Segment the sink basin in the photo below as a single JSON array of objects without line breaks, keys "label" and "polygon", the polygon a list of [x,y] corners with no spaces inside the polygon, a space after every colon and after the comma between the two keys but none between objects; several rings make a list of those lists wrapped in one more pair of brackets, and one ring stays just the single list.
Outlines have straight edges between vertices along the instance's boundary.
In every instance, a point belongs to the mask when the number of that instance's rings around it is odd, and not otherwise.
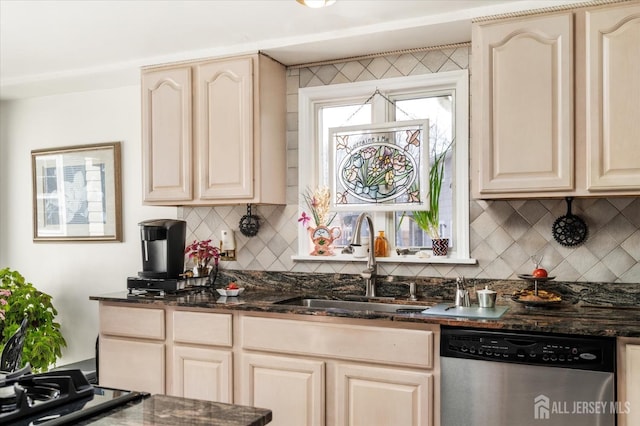
[{"label": "sink basin", "polygon": [[339,310],[353,312],[372,312],[406,314],[421,314],[426,316],[447,317],[457,317],[481,319],[497,319],[503,316],[508,309],[508,306],[497,306],[493,308],[479,308],[478,306],[464,307],[456,307],[449,303],[441,303],[429,306],[425,305],[401,304],[386,302],[366,301],[341,300],[307,297],[299,297],[275,303],[279,305],[287,305],[329,310]]},{"label": "sink basin", "polygon": [[300,306],[309,308],[324,309],[338,309],[346,311],[369,311],[387,313],[420,313],[430,307],[421,305],[403,304],[376,302],[326,299],[314,298],[295,298],[276,303],[282,305]]}]

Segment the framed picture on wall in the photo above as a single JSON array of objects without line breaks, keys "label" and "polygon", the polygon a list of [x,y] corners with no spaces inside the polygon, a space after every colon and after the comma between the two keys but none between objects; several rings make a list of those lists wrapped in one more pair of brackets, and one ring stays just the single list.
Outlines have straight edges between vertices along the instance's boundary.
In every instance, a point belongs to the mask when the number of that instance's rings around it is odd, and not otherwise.
[{"label": "framed picture on wall", "polygon": [[122,241],[121,206],[121,183],[120,142],[63,147],[52,149],[32,150],[34,235],[34,241]]}]

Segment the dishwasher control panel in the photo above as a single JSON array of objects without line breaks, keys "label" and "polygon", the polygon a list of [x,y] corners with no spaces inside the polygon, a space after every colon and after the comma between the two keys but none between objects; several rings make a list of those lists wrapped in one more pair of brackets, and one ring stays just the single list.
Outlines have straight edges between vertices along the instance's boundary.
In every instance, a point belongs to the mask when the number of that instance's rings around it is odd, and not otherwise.
[{"label": "dishwasher control panel", "polygon": [[507,332],[471,329],[443,328],[441,340],[441,356],[504,362],[512,362],[524,364],[552,366],[603,371],[614,371],[615,357],[615,342],[614,338],[566,336],[547,334]]}]

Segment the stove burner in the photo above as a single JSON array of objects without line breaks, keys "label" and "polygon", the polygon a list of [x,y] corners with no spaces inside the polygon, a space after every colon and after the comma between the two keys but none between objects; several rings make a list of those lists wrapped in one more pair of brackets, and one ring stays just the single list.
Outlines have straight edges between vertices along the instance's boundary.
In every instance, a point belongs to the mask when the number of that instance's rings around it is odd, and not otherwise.
[{"label": "stove burner", "polygon": [[54,371],[33,375],[29,369],[22,373],[0,378],[0,425],[9,424],[16,426],[24,426],[43,425],[52,426],[77,424],[80,420],[87,419],[116,407],[120,407],[128,403],[139,401],[151,395],[147,393],[113,389],[91,385],[80,369]]},{"label": "stove burner", "polygon": [[65,370],[67,371],[51,372],[34,375],[29,374],[11,379],[6,379],[4,384],[0,391],[0,423],[12,421],[28,415],[32,415],[76,400],[89,398],[93,397],[93,386],[89,384],[81,370]]}]

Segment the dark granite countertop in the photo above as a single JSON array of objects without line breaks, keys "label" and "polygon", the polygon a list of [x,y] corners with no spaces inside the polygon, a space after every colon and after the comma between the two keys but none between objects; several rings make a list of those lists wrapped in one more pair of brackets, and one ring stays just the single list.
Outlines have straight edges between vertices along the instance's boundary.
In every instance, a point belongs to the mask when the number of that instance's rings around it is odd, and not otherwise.
[{"label": "dark granite countertop", "polygon": [[260,426],[268,424],[272,419],[272,414],[271,410],[238,405],[227,404],[162,395],[154,395],[139,402],[133,402],[105,413],[99,418],[94,418],[78,424],[83,425],[136,426],[143,425],[164,425],[171,426],[180,425],[235,426]]},{"label": "dark granite countertop", "polygon": [[[196,293],[171,295],[161,297],[129,295],[126,291],[89,297],[91,300],[129,303],[134,304],[149,304],[229,310],[278,313],[394,321],[399,322],[416,322],[475,328],[529,331],[580,335],[640,337],[640,306],[617,306],[562,303],[553,307],[528,307],[513,301],[506,295],[501,295],[498,304],[509,306],[509,310],[499,319],[482,319],[443,317],[438,317],[417,313],[391,314],[369,311],[350,311],[315,309],[276,303],[308,293],[266,291],[256,288],[247,288],[241,296],[236,298],[225,298],[205,290]],[[423,298],[415,302],[408,302],[405,298],[397,297],[392,303],[431,305],[448,300],[432,298]]]}]

